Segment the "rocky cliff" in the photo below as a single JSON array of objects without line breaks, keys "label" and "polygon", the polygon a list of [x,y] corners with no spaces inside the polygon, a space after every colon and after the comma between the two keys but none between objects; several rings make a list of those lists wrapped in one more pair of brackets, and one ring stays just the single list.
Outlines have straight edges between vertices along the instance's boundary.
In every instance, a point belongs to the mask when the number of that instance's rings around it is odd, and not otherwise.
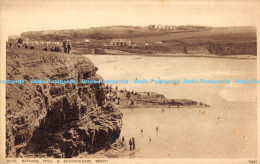
[{"label": "rocky cliff", "polygon": [[186,50],[185,54],[186,53],[193,54],[207,54],[226,55],[255,55],[256,57],[257,53],[257,46],[256,42],[252,42],[236,43],[216,43],[212,42],[214,43],[193,44],[188,44],[185,46]]},{"label": "rocky cliff", "polygon": [[125,53],[142,54],[162,54],[160,55],[167,54],[209,54],[222,56],[227,55],[252,55],[256,56],[257,54],[257,45],[256,41],[240,42],[222,42],[216,42],[216,41],[200,43],[201,42],[196,43],[179,41],[164,41],[166,42],[159,45],[156,45],[142,46],[134,48],[122,47],[111,47],[111,49],[107,49],[104,53],[111,54],[116,54],[115,50],[116,51],[121,51],[121,54]]},{"label": "rocky cliff", "polygon": [[[81,56],[68,55],[63,53],[45,52],[25,50],[17,50],[7,50],[7,70],[6,79],[11,79],[15,80],[24,79],[25,84],[6,84],[6,156],[9,157],[58,157],[72,157],[77,155],[82,152],[94,153],[102,149],[106,149],[119,137],[122,125],[122,113],[113,106],[109,104],[105,104],[105,96],[103,88],[104,86],[100,84],[84,84],[78,83],[82,78],[87,79],[97,79],[101,78],[96,73],[97,69],[90,60]],[[73,79],[78,82],[75,84],[30,84],[30,79],[39,79],[68,80]]]}]

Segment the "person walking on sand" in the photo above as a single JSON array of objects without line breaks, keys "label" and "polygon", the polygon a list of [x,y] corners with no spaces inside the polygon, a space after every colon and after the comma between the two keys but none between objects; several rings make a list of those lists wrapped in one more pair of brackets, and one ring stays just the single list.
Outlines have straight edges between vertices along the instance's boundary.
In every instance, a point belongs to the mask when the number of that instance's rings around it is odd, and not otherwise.
[{"label": "person walking on sand", "polygon": [[135,138],[133,136],[132,138],[133,150],[135,149]]},{"label": "person walking on sand", "polygon": [[158,130],[158,125],[156,128],[157,133],[159,129]]},{"label": "person walking on sand", "polygon": [[143,135],[143,127],[141,130],[141,135]]},{"label": "person walking on sand", "polygon": [[123,135],[122,140],[122,145],[124,148],[125,143],[125,139]]},{"label": "person walking on sand", "polygon": [[132,150],[132,141],[130,137],[129,141],[130,151]]},{"label": "person walking on sand", "polygon": [[151,137],[149,135],[149,144],[151,141]]}]

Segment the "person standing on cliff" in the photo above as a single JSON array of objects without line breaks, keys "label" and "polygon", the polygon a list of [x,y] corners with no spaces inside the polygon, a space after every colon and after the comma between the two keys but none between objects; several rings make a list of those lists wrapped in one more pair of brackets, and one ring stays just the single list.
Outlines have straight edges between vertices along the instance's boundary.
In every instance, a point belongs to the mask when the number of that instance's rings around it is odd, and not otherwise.
[{"label": "person standing on cliff", "polygon": [[65,53],[67,53],[67,41],[63,41],[64,54]]},{"label": "person standing on cliff", "polygon": [[67,50],[69,54],[72,48],[71,41],[69,41],[67,45]]},{"label": "person standing on cliff", "polygon": [[132,150],[132,142],[131,137],[129,141],[130,151]]}]

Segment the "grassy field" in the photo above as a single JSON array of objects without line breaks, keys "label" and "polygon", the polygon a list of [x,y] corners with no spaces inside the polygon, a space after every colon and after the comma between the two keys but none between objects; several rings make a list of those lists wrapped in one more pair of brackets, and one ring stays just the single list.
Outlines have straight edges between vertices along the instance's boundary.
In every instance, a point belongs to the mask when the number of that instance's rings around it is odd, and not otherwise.
[{"label": "grassy field", "polygon": [[186,32],[176,32],[170,33],[154,36],[137,37],[132,39],[131,40],[136,43],[153,42],[164,41],[162,42],[177,41],[181,41],[189,43],[203,43],[211,41],[226,42],[248,42],[252,41],[256,42],[256,28],[254,27],[224,27],[220,28],[216,28],[209,30],[200,31]]}]

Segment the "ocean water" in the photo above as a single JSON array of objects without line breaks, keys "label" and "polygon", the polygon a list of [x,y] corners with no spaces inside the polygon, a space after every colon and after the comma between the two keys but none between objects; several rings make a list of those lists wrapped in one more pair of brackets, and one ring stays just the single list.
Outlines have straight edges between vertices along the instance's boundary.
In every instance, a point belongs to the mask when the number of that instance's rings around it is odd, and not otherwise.
[{"label": "ocean water", "polygon": [[[99,69],[97,73],[102,76],[104,80],[128,80],[128,84],[122,84],[116,85],[121,89],[126,88],[127,90],[142,91],[153,91],[163,94],[168,98],[190,99],[204,102],[210,105],[210,108],[171,108],[165,107],[164,112],[159,108],[151,108],[121,109],[124,115],[123,120],[123,126],[121,134],[128,141],[131,136],[136,137],[136,147],[141,149],[129,158],[254,158],[256,155],[256,96],[256,84],[235,84],[236,79],[243,80],[251,80],[256,78],[256,60],[227,59],[215,58],[170,57],[123,56],[105,55],[86,55]],[[148,80],[152,79],[159,80],[178,80],[181,82],[177,85],[167,84],[133,84],[134,79],[143,80]],[[230,84],[183,84],[184,79],[191,80],[229,80]],[[158,125],[159,130],[155,131]],[[143,128],[143,134],[140,133]]]}]

